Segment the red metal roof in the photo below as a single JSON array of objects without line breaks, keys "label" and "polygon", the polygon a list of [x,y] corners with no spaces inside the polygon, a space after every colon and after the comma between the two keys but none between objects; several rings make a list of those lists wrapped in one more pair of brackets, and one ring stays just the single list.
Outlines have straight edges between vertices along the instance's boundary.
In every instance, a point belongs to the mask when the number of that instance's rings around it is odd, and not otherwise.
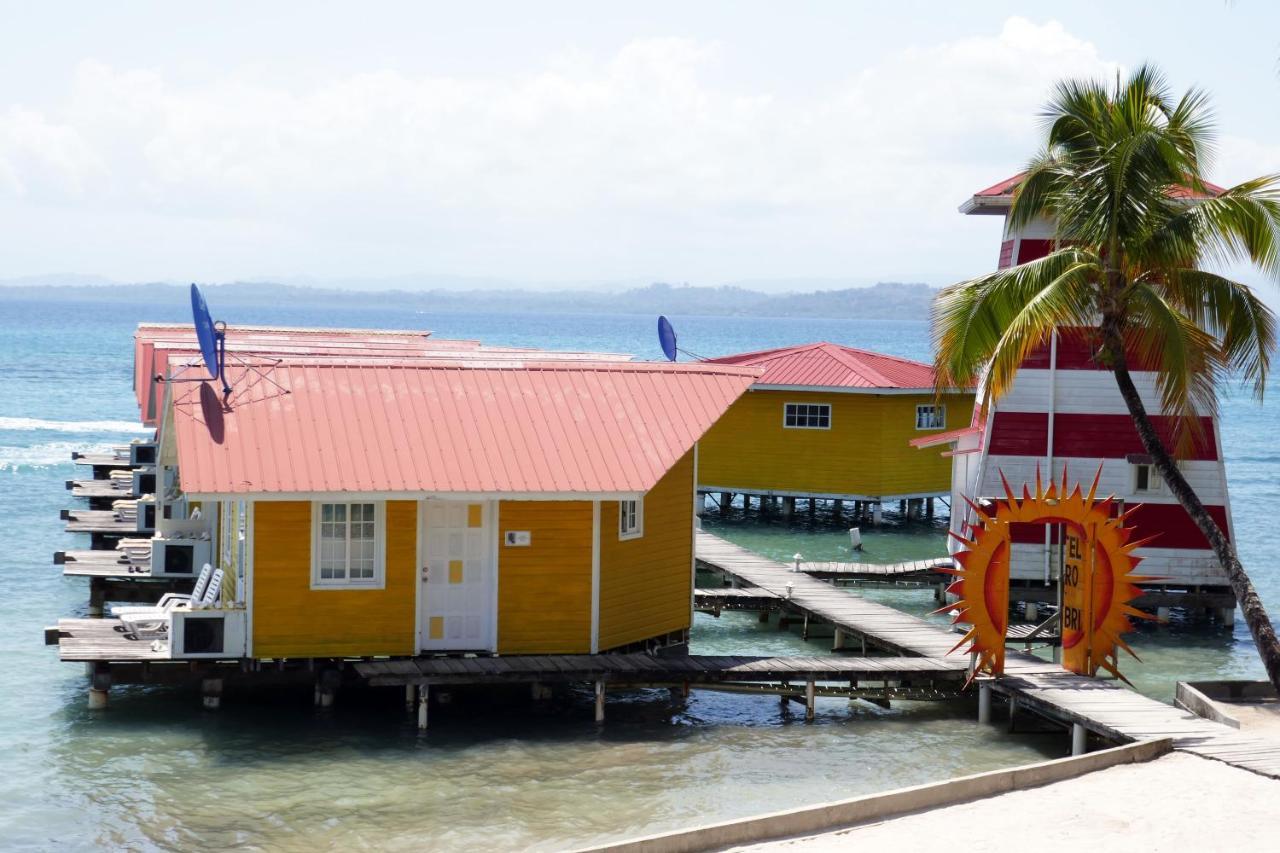
[{"label": "red metal roof", "polygon": [[[1025,172],[1021,172],[1013,176],[976,192],[960,207],[963,213],[991,213],[1006,210],[1012,203],[1013,195],[1025,176]],[[1202,200],[1218,196],[1225,192],[1224,188],[1203,180],[1207,194],[1194,191],[1187,187],[1174,187],[1168,193],[1169,198]]]},{"label": "red metal roof", "polygon": [[932,389],[935,375],[932,366],[923,363],[826,342],[731,355],[708,360],[716,363],[763,367],[764,371],[756,386],[778,386],[873,390],[882,389],[899,390]]},{"label": "red metal roof", "polygon": [[475,367],[457,363],[351,363],[308,359],[306,364],[287,362],[257,375],[240,365],[227,371],[235,390],[226,410],[214,385],[206,382],[176,386],[170,428],[176,440],[182,487],[189,494],[360,492],[565,494],[638,493],[649,491],[758,376],[759,371],[708,364],[526,362],[524,366]]}]

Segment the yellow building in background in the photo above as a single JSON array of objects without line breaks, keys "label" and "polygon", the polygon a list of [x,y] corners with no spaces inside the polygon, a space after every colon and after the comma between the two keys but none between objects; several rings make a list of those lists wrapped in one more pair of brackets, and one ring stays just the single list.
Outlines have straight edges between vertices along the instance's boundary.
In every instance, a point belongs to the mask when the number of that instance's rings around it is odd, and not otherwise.
[{"label": "yellow building in background", "polygon": [[832,499],[875,503],[950,495],[951,464],[939,453],[922,453],[908,444],[913,439],[969,425],[975,394],[965,391],[935,395],[933,369],[927,364],[825,342],[722,357],[713,362],[762,369],[764,373],[708,432],[700,444],[698,474],[699,492]]}]

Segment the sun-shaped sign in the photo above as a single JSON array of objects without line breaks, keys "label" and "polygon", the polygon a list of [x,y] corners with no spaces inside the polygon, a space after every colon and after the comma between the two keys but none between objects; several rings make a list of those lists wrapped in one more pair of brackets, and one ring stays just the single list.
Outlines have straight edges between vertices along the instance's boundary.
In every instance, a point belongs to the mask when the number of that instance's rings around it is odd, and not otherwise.
[{"label": "sun-shaped sign", "polygon": [[1138,659],[1120,635],[1133,629],[1128,617],[1149,618],[1128,603],[1142,593],[1135,584],[1155,579],[1132,574],[1140,559],[1131,553],[1150,540],[1132,541],[1133,528],[1124,525],[1132,510],[1113,517],[1115,498],[1096,499],[1100,468],[1086,496],[1078,483],[1070,489],[1065,466],[1061,483],[1042,484],[1038,466],[1034,496],[1024,483],[1020,499],[1000,472],[1006,496],[989,509],[968,500],[979,522],[968,526],[968,537],[952,534],[965,547],[954,556],[959,568],[951,572],[958,577],[947,590],[961,599],[943,610],[958,610],[955,620],[971,626],[952,652],[970,641],[969,652],[978,655],[974,673],[1003,674],[1009,605],[1009,577],[1013,524],[1062,524],[1063,548],[1061,566],[1063,597],[1061,612],[1063,667],[1070,671],[1093,676],[1101,668],[1123,679],[1117,668],[1117,646]]}]

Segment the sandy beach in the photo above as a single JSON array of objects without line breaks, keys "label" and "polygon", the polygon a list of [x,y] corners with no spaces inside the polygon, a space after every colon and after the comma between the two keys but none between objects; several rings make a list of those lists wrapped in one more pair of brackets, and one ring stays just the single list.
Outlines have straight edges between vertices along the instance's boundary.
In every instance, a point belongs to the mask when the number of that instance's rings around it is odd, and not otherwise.
[{"label": "sandy beach", "polygon": [[815,851],[855,849],[876,850],[947,851],[1000,838],[1013,842],[1026,841],[1041,851],[1184,850],[1268,849],[1274,845],[1280,818],[1275,799],[1280,796],[1280,782],[1218,762],[1177,752],[1149,763],[1119,766],[1047,786],[806,837],[791,838],[738,849]]}]

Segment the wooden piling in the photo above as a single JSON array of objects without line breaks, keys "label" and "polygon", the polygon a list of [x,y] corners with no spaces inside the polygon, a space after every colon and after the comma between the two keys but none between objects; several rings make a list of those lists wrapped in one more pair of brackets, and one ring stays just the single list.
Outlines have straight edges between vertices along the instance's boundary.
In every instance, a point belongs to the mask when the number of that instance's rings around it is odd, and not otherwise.
[{"label": "wooden piling", "polygon": [[603,723],[605,719],[605,702],[606,684],[604,680],[597,680],[595,683],[595,723]]},{"label": "wooden piling", "polygon": [[219,678],[204,678],[201,683],[202,701],[203,707],[207,710],[217,710],[220,708],[223,689],[223,679]]},{"label": "wooden piling", "polygon": [[423,683],[418,686],[418,695],[417,710],[418,714],[417,725],[418,729],[424,731],[428,729],[429,717],[430,685],[427,683]]},{"label": "wooden piling", "polygon": [[815,717],[816,691],[816,681],[810,680],[806,682],[805,698],[806,710],[805,719],[811,723]]},{"label": "wooden piling", "polygon": [[107,707],[112,678],[109,664],[101,663],[93,665],[87,702],[89,710],[102,710]]}]

